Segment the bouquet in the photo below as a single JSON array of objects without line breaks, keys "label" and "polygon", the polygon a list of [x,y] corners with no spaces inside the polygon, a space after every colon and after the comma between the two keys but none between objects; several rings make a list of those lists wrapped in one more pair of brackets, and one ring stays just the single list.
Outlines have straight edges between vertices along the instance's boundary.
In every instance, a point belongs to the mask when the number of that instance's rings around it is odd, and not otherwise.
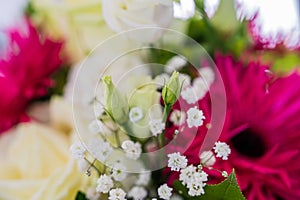
[{"label": "bouquet", "polygon": [[0,79],[3,94],[0,117],[0,144],[2,165],[0,169],[0,199],[9,200],[24,199],[37,200],[58,199],[91,200],[196,199],[300,199],[300,193],[300,152],[298,147],[300,142],[299,122],[299,88],[300,76],[297,70],[300,64],[299,54],[300,36],[296,26],[288,32],[280,32],[275,35],[264,34],[260,22],[263,9],[250,12],[246,2],[221,0],[217,8],[210,7],[210,3],[200,0],[173,1],[169,0],[146,0],[140,1],[106,0],[70,1],[30,0],[16,25],[6,29],[6,40],[0,54]]}]

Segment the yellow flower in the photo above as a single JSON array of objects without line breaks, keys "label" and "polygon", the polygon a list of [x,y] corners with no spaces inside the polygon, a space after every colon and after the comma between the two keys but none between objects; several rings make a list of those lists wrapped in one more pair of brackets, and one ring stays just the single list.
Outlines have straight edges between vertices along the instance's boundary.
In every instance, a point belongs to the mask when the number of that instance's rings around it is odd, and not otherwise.
[{"label": "yellow flower", "polygon": [[48,34],[55,39],[64,40],[66,43],[65,50],[69,59],[73,62],[79,61],[101,42],[113,34],[109,27],[105,23],[102,14],[102,10],[101,1],[95,0],[63,0],[59,1],[47,0],[30,0],[30,2],[34,11],[31,16],[32,20]]},{"label": "yellow flower", "polygon": [[78,171],[76,161],[70,157],[69,149],[73,135],[36,122],[29,123],[19,124],[17,128],[6,134],[0,140],[0,191],[0,199],[11,200],[59,200],[74,199],[78,191],[84,189],[87,182],[86,176]]}]

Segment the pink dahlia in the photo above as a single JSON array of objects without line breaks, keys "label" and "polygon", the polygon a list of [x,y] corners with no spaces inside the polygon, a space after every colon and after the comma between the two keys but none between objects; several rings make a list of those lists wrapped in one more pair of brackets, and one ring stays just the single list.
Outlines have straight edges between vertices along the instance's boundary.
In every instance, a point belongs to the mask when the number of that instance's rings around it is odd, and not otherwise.
[{"label": "pink dahlia", "polygon": [[[225,124],[221,133],[219,140],[225,142],[230,145],[232,153],[227,161],[217,160],[213,167],[222,170],[229,172],[234,168],[236,172],[239,184],[244,194],[248,200],[259,200],[266,199],[271,200],[284,199],[293,200],[300,199],[300,97],[300,76],[296,71],[287,77],[271,78],[267,67],[255,62],[251,62],[246,66],[238,62],[234,62],[233,58],[229,56],[217,56],[215,61],[224,82],[226,93],[227,107]],[[198,106],[203,109],[206,119],[204,125],[197,130],[197,135],[188,148],[184,153],[187,157],[190,163],[199,164],[199,154],[207,129],[211,116],[211,103],[209,95],[199,102]],[[220,173],[209,169],[211,183],[223,180]],[[185,130],[182,135],[187,138],[191,138],[192,134],[190,130]],[[172,132],[179,127],[172,126],[167,129],[169,139]],[[178,174],[172,173],[169,180],[173,180]]]},{"label": "pink dahlia", "polygon": [[1,92],[0,105],[0,133],[8,129],[20,121],[28,120],[25,114],[24,114],[27,106],[33,99],[41,97],[47,93],[47,89],[52,85],[52,81],[49,76],[62,64],[60,54],[62,43],[58,43],[42,37],[35,28],[29,21],[25,21],[25,31],[19,28],[11,30],[8,34],[10,38],[5,58],[0,60],[0,88]]}]

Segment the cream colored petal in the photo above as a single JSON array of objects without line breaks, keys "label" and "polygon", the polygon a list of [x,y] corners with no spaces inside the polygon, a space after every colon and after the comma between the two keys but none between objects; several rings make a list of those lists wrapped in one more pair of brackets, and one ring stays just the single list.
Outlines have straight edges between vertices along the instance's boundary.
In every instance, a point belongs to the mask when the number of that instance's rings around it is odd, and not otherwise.
[{"label": "cream colored petal", "polygon": [[50,105],[50,117],[51,125],[57,129],[65,133],[68,133],[72,131],[73,127],[73,122],[72,107],[71,103],[62,98],[62,97],[55,96],[51,98]]},{"label": "cream colored petal", "polygon": [[10,163],[17,168],[16,173],[20,173],[20,178],[26,179],[26,178],[30,179],[45,178],[50,175],[53,171],[55,169],[65,165],[68,161],[69,155],[68,147],[70,146],[69,139],[67,136],[48,127],[37,123],[27,123],[19,125],[16,135],[8,153],[9,163]]},{"label": "cream colored petal", "polygon": [[[41,184],[45,181],[41,180],[1,180],[0,183],[0,199],[3,200],[30,200],[30,199],[35,192],[37,191]],[[42,200],[42,199],[43,198],[39,199]]]},{"label": "cream colored petal", "polygon": [[78,172],[76,165],[73,161],[70,161],[66,167],[56,171],[56,172],[49,177],[31,199],[32,200],[54,200],[52,199],[59,200],[64,200],[71,199],[69,200],[75,199],[77,192],[86,184],[84,184],[87,179],[85,175]]}]

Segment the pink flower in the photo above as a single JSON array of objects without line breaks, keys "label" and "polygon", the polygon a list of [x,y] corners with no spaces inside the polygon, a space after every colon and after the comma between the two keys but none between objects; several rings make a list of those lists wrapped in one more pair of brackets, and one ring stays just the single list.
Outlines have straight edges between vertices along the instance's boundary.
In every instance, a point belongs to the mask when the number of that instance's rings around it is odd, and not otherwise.
[{"label": "pink flower", "polygon": [[62,63],[60,56],[60,51],[63,43],[54,42],[47,38],[42,38],[33,25],[27,20],[25,20],[26,34],[23,29],[22,32],[20,28],[9,31],[10,40],[5,59],[0,59],[0,88],[1,92],[0,105],[0,133],[8,129],[18,122],[29,120],[25,113],[26,108],[29,103],[36,98],[42,97],[47,93],[47,89],[53,84],[50,76]]},{"label": "pink flower", "polygon": [[254,48],[258,50],[269,49],[294,49],[299,50],[300,48],[300,34],[298,29],[296,28],[289,30],[282,30],[278,28],[277,27],[278,30],[271,32],[264,33],[267,31],[263,29],[264,25],[268,22],[262,22],[263,20],[260,16],[260,14],[258,11],[250,21],[248,25],[249,31],[253,41],[254,41]]},{"label": "pink flower", "polygon": [[[247,66],[243,66],[240,62],[234,62],[233,58],[229,56],[217,56],[215,60],[224,82],[226,91],[227,107],[225,125],[220,136],[219,140],[225,142],[230,145],[232,152],[227,161],[223,161],[219,158],[213,167],[217,169],[229,172],[234,168],[237,174],[238,181],[241,188],[248,200],[277,199],[286,199],[293,200],[300,199],[300,115],[300,75],[296,72],[286,77],[281,77],[276,79],[271,77],[267,67],[255,62],[250,62]],[[199,153],[206,131],[204,127],[198,130],[197,135],[185,153],[190,163],[199,164]],[[211,183],[220,181],[224,179],[221,174],[212,170],[207,170],[210,175]],[[210,100],[208,97],[198,103],[205,108],[209,108]],[[209,109],[204,109],[204,114],[207,118],[204,124],[209,123],[211,113]],[[189,130],[182,133],[186,138],[191,137]],[[178,127],[169,127],[165,130],[170,132]],[[172,181],[178,174],[172,174],[170,178]]]}]

